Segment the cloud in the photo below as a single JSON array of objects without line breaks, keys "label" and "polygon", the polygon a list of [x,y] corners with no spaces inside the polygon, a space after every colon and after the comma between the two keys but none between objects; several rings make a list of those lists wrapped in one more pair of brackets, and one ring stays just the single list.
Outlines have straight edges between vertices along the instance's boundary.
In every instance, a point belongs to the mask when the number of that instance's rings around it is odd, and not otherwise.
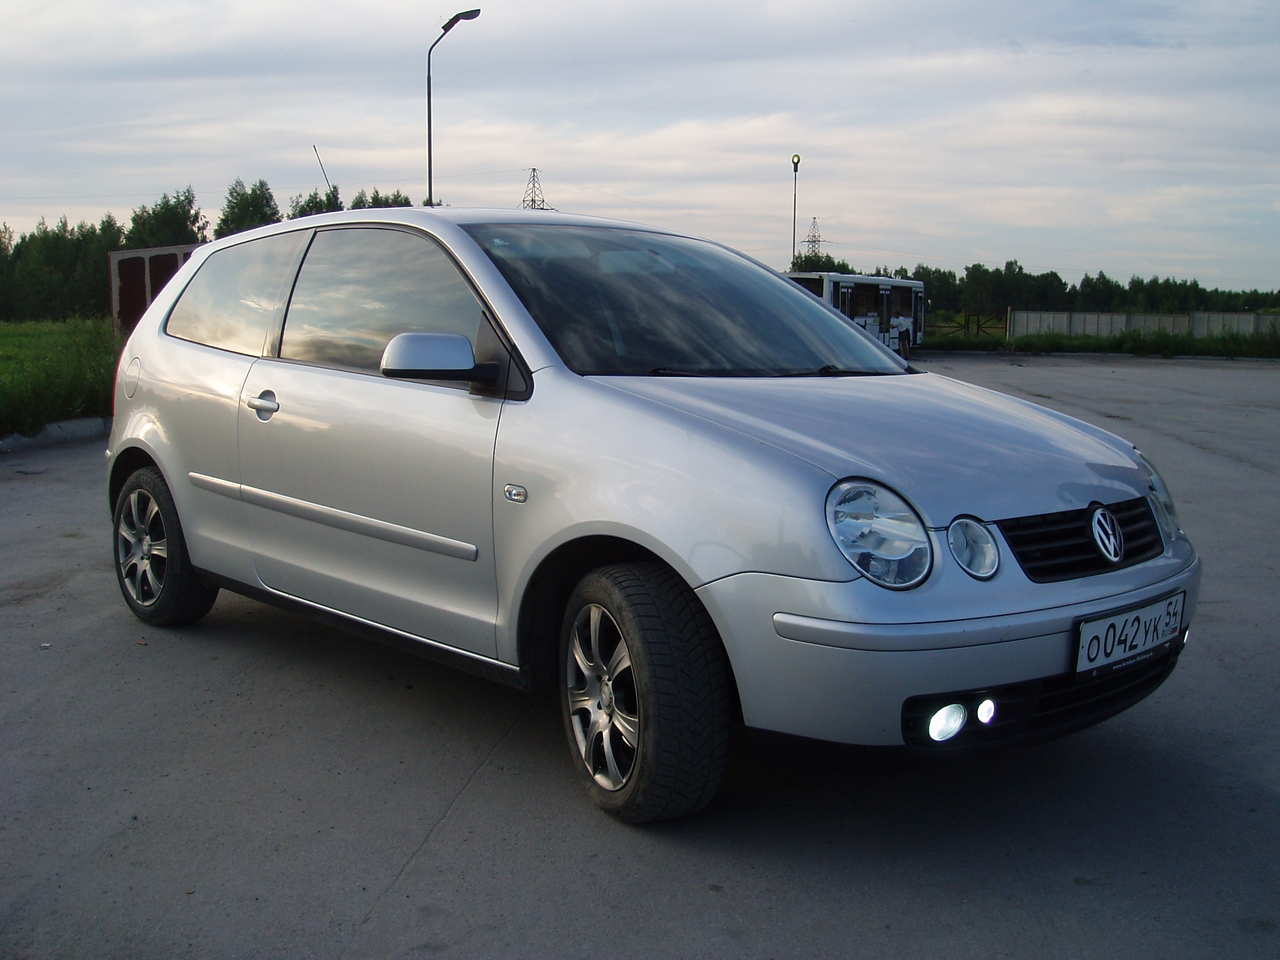
[{"label": "cloud", "polygon": [[[948,267],[1018,258],[1029,269],[1057,269],[1071,279],[1100,268],[1119,276],[1175,271],[1213,285],[1274,288],[1280,145],[1280,9],[1269,3],[1005,2],[965,5],[917,2],[705,2],[701,4],[493,0],[440,44],[434,56],[436,194],[455,205],[518,205],[530,166],[539,166],[548,201],[563,209],[641,220],[714,237],[781,267],[791,242],[791,153],[800,152],[799,233],[815,215],[833,253],[858,264],[926,262]],[[21,231],[41,216],[97,219],[107,208],[126,218],[130,209],[190,182],[213,220],[231,180],[267,178],[281,203],[323,184],[310,147],[315,143],[347,199],[364,186],[425,195],[423,72],[426,46],[456,6],[371,0],[357,8],[305,6],[297,2],[25,4],[0,41],[0,109],[6,117],[6,149],[0,157],[0,217]]]}]

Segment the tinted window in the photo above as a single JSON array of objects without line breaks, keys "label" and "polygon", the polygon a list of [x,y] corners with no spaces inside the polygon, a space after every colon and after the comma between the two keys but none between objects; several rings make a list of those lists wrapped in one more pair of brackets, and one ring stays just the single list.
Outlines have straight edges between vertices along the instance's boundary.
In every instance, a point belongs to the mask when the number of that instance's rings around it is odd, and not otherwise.
[{"label": "tinted window", "polygon": [[484,224],[465,227],[494,262],[568,366],[581,374],[762,376],[901,373],[904,367],[893,355],[789,281],[728,250],[704,241],[627,229],[546,224]]},{"label": "tinted window", "polygon": [[260,355],[267,330],[272,326],[282,306],[292,280],[292,269],[310,232],[303,230],[249,241],[213,253],[198,270],[171,312],[165,330],[173,336],[252,356]]},{"label": "tinted window", "polygon": [[437,245],[417,235],[389,229],[343,229],[318,232],[308,251],[288,309],[280,350],[281,358],[361,370],[377,371],[386,342],[401,332],[453,333],[468,336],[474,348],[482,317],[480,305],[453,263]]}]

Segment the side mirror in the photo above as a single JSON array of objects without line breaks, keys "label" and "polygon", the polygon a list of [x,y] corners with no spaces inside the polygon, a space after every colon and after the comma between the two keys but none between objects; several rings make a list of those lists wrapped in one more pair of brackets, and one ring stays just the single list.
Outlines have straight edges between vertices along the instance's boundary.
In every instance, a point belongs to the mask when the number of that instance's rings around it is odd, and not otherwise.
[{"label": "side mirror", "polygon": [[476,364],[470,340],[460,334],[403,333],[392,338],[385,348],[380,365],[380,373],[387,378],[419,379],[481,383],[495,383],[500,375],[500,366],[495,363]]}]

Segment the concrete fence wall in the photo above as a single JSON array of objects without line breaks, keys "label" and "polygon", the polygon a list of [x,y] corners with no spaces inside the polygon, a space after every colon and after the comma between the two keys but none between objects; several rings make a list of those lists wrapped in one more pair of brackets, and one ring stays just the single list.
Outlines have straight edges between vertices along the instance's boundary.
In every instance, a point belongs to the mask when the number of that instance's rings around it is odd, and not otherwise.
[{"label": "concrete fence wall", "polygon": [[1007,312],[1006,334],[1011,337],[1040,333],[1060,333],[1070,335],[1111,335],[1129,331],[1155,332],[1159,331],[1203,337],[1231,333],[1247,335],[1256,333],[1275,332],[1280,324],[1280,317],[1273,314],[1196,312],[1187,314],[1104,313],[1011,310]]}]

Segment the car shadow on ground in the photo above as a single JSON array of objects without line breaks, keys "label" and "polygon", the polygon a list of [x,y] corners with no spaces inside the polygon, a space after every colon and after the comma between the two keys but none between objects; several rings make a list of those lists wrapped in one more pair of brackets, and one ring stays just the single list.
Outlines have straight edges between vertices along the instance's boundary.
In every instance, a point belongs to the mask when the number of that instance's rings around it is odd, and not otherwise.
[{"label": "car shadow on ground", "polygon": [[[1179,713],[1181,728],[1153,730],[1149,701],[1097,727],[1040,746],[957,752],[853,747],[745,730],[739,738],[721,795],[706,812],[685,820],[642,828],[691,843],[735,843],[745,835],[779,855],[804,838],[866,855],[878,849],[899,858],[913,853],[987,861],[995,851],[1029,851],[1068,862],[1080,848],[1137,854],[1229,843],[1215,813],[1228,801],[1253,818],[1257,832],[1242,852],[1280,848],[1280,838],[1275,799],[1245,775],[1233,780],[1229,795],[1223,796],[1221,771],[1204,767],[1178,746],[1181,738],[1198,736],[1190,716]],[[433,728],[461,723],[496,737],[514,721],[521,727],[518,748],[537,755],[521,757],[521,767],[532,774],[545,765],[539,777],[571,775],[554,697],[510,688],[378,644],[299,615],[238,598],[222,604],[206,624],[183,633],[207,633],[224,652],[246,647],[284,672],[316,679],[332,690],[355,684],[358,701],[393,721],[423,714]],[[578,816],[597,816],[584,794]]]},{"label": "car shadow on ground", "polygon": [[[667,851],[696,870],[726,871],[740,883],[751,868],[775,879],[788,876],[811,893],[866,884],[908,898],[917,887],[930,903],[969,898],[985,904],[1043,897],[1046,883],[1067,910],[1139,912],[1151,923],[1183,901],[1197,900],[1196,923],[1211,914],[1217,930],[1271,939],[1278,917],[1260,908],[1258,890],[1246,891],[1237,907],[1228,893],[1241,876],[1278,879],[1273,853],[1280,848],[1280,815],[1275,797],[1245,770],[1223,773],[1240,751],[1220,750],[1221,764],[1197,761],[1216,752],[1200,742],[1192,712],[1174,701],[1173,680],[1152,699],[1099,726],[1041,746],[946,754],[900,749],[862,748],[749,732],[740,737],[722,793],[708,810],[687,819],[632,828],[596,810],[573,779],[554,698],[512,689],[387,648],[297,615],[243,600],[222,601],[206,623],[175,635],[202,644],[211,656],[244,656],[252,669],[324,694],[311,694],[304,709],[361,712],[379,733],[374,741],[357,735],[332,749],[362,751],[365,764],[385,769],[400,762],[424,734],[474,765],[476,803],[449,806],[461,829],[513,829],[549,837],[567,829],[652,857]],[[441,773],[423,766],[396,785],[404,803]],[[718,880],[702,886],[715,892],[729,881]]]}]

